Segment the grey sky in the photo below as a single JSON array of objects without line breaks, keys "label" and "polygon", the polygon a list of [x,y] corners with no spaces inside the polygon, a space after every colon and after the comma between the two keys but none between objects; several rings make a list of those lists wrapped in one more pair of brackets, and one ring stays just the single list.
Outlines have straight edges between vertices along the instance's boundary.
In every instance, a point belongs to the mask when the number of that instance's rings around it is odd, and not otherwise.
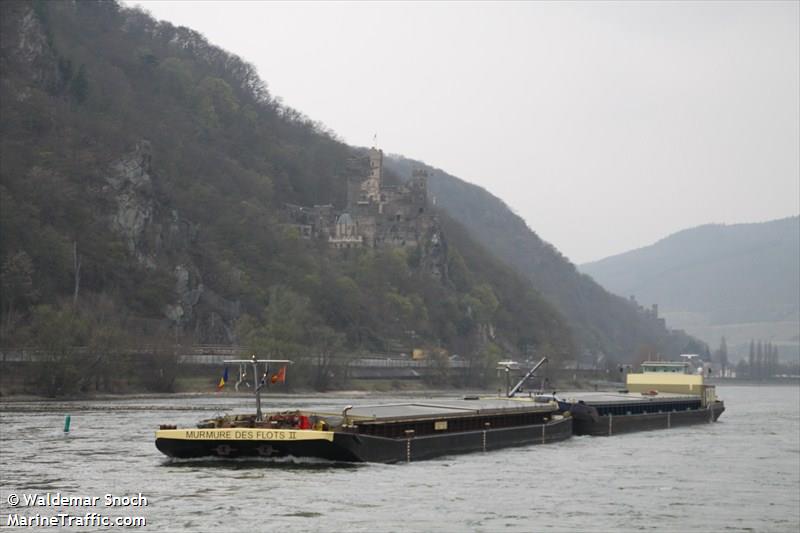
[{"label": "grey sky", "polygon": [[781,2],[453,3],[324,3],[196,2],[136,2],[159,18],[200,31],[212,42],[252,62],[275,96],[336,132],[347,143],[367,146],[377,131],[380,148],[424,161],[489,190],[511,206],[537,232],[577,264],[643,246],[678,230],[705,223],[755,222],[800,213],[800,2]]}]

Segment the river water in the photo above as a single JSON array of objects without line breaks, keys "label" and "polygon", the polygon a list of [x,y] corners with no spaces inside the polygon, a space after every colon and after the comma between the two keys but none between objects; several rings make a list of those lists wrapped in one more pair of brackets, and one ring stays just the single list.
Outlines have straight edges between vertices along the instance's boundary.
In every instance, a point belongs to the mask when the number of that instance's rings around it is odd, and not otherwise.
[{"label": "river water", "polygon": [[[771,387],[720,386],[717,390],[728,408],[718,423],[607,437],[575,437],[562,443],[499,450],[398,465],[366,464],[354,465],[316,461],[177,461],[164,458],[153,446],[153,432],[161,422],[187,425],[224,411],[251,412],[252,401],[242,397],[217,396],[63,402],[0,402],[0,525],[5,525],[10,514],[54,516],[61,510],[81,517],[93,511],[106,516],[142,516],[147,524],[132,531],[613,531],[798,531],[800,527],[800,388],[793,386]],[[48,493],[99,498],[97,506],[9,506],[9,498]],[[269,408],[337,407],[366,400],[322,397],[268,399]],[[148,505],[104,507],[106,493],[121,497],[141,494]],[[57,527],[50,530],[96,531],[122,528]],[[66,413],[71,415],[71,432],[65,437],[62,430]],[[368,403],[391,402],[397,398],[372,396]]]}]

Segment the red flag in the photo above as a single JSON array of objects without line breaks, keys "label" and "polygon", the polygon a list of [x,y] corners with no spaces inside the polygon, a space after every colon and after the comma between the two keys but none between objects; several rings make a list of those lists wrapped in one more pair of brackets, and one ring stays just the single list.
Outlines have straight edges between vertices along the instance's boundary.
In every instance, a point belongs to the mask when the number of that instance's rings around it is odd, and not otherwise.
[{"label": "red flag", "polygon": [[272,384],[279,383],[285,383],[286,373],[286,366],[284,366],[280,368],[280,369],[276,374],[272,375],[270,380]]}]

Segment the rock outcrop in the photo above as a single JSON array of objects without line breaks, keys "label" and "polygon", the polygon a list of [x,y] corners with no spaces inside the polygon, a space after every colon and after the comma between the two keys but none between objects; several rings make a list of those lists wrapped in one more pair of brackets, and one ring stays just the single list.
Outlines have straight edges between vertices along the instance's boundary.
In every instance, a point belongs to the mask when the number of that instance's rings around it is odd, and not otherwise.
[{"label": "rock outcrop", "polygon": [[198,225],[181,219],[177,210],[166,208],[157,200],[153,180],[153,148],[148,140],[140,140],[133,151],[120,157],[111,164],[105,179],[107,184],[104,190],[114,201],[116,208],[111,215],[111,226],[123,239],[128,250],[141,266],[149,270],[166,269],[175,277],[174,301],[162,309],[170,330],[177,330],[192,336],[195,342],[203,343],[226,344],[235,342],[233,325],[240,314],[240,302],[229,300],[204,285],[201,271],[189,258],[196,243],[200,229]]},{"label": "rock outcrop", "polygon": [[145,230],[152,224],[155,207],[150,174],[151,168],[152,150],[149,141],[143,140],[137,144],[135,151],[113,162],[106,180],[110,187],[118,208],[112,217],[113,228],[124,238],[128,251],[134,255],[140,263],[149,268],[155,268],[154,250],[147,250],[144,244]]}]

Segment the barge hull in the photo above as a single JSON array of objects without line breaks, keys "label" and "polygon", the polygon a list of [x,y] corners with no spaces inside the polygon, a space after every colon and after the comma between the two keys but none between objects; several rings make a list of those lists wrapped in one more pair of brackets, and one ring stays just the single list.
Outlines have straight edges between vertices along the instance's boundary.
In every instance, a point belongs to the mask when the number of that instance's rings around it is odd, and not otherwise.
[{"label": "barge hull", "polygon": [[334,432],[324,438],[296,440],[263,440],[202,439],[172,438],[166,433],[156,439],[156,447],[167,456],[181,458],[221,457],[226,458],[251,457],[283,457],[287,456],[320,458],[333,461],[394,463],[416,461],[447,455],[492,450],[507,447],[549,443],[568,439],[573,433],[573,418],[567,417],[540,424],[508,428],[501,428],[396,439],[343,432]]},{"label": "barge hull", "polygon": [[391,463],[418,461],[448,455],[493,450],[508,447],[553,443],[570,438],[572,434],[572,418],[566,417],[543,424],[516,427],[422,436],[400,439],[393,439],[363,435],[337,434],[333,443],[338,442],[341,436],[341,445],[349,448],[350,453],[361,461]]},{"label": "barge hull", "polygon": [[325,440],[314,440],[291,442],[257,441],[205,440],[182,440],[166,438],[156,438],[156,446],[161,452],[170,457],[184,459],[209,457],[232,458],[284,457],[288,456],[301,457],[314,457],[336,461],[353,461],[358,459],[347,455],[348,451]]},{"label": "barge hull", "polygon": [[645,413],[641,414],[592,416],[588,413],[578,412],[573,412],[573,430],[576,435],[611,436],[622,433],[644,431],[715,422],[725,409],[723,402],[718,401],[708,407],[701,409],[659,413]]}]

